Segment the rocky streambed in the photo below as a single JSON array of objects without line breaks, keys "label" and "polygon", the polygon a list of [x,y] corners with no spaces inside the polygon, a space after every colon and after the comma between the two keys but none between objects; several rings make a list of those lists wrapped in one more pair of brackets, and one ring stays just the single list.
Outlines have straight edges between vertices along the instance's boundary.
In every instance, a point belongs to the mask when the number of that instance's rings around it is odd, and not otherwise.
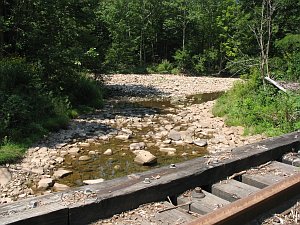
[{"label": "rocky streambed", "polygon": [[4,203],[56,191],[63,191],[72,186],[78,186],[100,182],[104,180],[126,175],[133,176],[134,173],[165,165],[175,166],[178,162],[218,152],[229,152],[232,148],[261,140],[263,136],[259,135],[244,137],[242,127],[227,127],[224,123],[224,119],[214,117],[211,112],[215,99],[223,92],[231,88],[235,79],[178,76],[174,75],[119,75],[105,76],[106,84],[112,96],[106,102],[104,108],[87,115],[83,115],[72,121],[67,129],[51,134],[42,141],[28,150],[23,160],[16,164],[8,164],[0,168],[0,202]]}]

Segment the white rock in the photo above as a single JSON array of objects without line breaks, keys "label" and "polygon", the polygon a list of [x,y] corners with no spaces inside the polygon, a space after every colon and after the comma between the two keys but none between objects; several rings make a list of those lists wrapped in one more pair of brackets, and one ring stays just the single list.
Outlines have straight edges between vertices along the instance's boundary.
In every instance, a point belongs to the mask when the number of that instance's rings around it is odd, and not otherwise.
[{"label": "white rock", "polygon": [[79,161],[86,161],[91,159],[92,158],[86,155],[84,155],[79,157]]},{"label": "white rock", "polygon": [[179,132],[175,130],[171,130],[168,135],[168,138],[172,140],[177,141],[181,140],[181,136],[180,132]]},{"label": "white rock", "polygon": [[130,150],[140,150],[145,148],[145,143],[144,142],[140,142],[138,143],[134,143],[130,144],[129,148],[130,146]]},{"label": "white rock", "polygon": [[78,147],[73,147],[69,149],[68,152],[69,154],[74,155],[78,154],[80,150]]},{"label": "white rock", "polygon": [[114,138],[122,140],[127,140],[131,138],[133,136],[131,134],[127,134],[125,135],[119,135]]},{"label": "white rock", "polygon": [[171,151],[166,154],[169,156],[175,156],[176,155],[174,151]]},{"label": "white rock", "polygon": [[38,189],[40,190],[44,190],[48,189],[48,188],[53,186],[54,182],[54,180],[50,178],[43,178],[45,179],[41,179],[38,183]]},{"label": "white rock", "polygon": [[102,154],[110,156],[110,155],[114,154],[113,153],[112,149],[108,149]]},{"label": "white rock", "polygon": [[34,168],[30,171],[33,173],[38,174],[42,174],[40,175],[44,174],[44,171],[42,167],[38,167],[40,168]]},{"label": "white rock", "polygon": [[170,152],[174,152],[175,154],[176,150],[175,148],[160,148],[160,151],[163,152],[169,153]]},{"label": "white rock", "polygon": [[54,172],[53,176],[56,178],[60,178],[64,177],[73,173],[73,172],[68,170],[62,169],[58,169],[58,170]]},{"label": "white rock", "polygon": [[60,164],[61,163],[64,161],[64,158],[60,157],[58,157],[54,159],[56,162]]},{"label": "white rock", "polygon": [[193,143],[198,146],[201,147],[205,147],[207,145],[207,141],[202,139],[196,139],[198,140],[194,140]]},{"label": "white rock", "polygon": [[136,164],[144,165],[153,164],[157,162],[157,160],[156,156],[155,156],[148,151],[140,150],[136,157],[135,156],[134,162],[138,163]]},{"label": "white rock", "polygon": [[88,180],[84,180],[83,183],[88,185],[91,184],[96,184],[104,182],[104,179],[100,178],[101,179]]},{"label": "white rock", "polygon": [[90,143],[79,143],[79,146],[82,147],[89,147],[90,145]]}]

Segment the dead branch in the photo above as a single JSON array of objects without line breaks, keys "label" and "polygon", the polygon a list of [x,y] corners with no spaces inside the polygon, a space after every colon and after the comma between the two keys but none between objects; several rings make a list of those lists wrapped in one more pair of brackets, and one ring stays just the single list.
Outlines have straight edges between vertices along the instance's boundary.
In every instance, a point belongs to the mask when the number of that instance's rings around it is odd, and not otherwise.
[{"label": "dead branch", "polygon": [[170,210],[178,208],[184,206],[192,204],[192,201],[185,203],[177,205],[178,206],[174,206],[163,209],[157,212],[160,213]]}]

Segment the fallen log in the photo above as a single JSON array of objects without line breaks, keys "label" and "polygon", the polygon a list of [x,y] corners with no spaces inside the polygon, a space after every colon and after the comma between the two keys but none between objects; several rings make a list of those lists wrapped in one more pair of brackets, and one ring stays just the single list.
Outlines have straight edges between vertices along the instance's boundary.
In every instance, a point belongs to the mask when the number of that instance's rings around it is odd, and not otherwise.
[{"label": "fallen log", "polygon": [[269,77],[267,77],[263,78],[269,82],[282,91],[286,93],[287,93],[287,90],[283,87],[280,85],[275,81]]}]

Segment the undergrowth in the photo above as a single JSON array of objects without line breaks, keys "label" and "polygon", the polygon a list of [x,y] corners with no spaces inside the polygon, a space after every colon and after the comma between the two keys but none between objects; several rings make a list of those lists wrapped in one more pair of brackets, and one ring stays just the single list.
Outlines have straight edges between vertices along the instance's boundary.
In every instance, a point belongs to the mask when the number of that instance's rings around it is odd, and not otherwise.
[{"label": "undergrowth", "polygon": [[43,68],[40,68],[38,64],[27,63],[25,59],[19,58],[7,58],[0,61],[0,164],[12,161],[21,157],[27,147],[48,133],[67,128],[69,120],[78,116],[78,114],[89,109],[98,108],[102,106],[102,86],[98,83],[82,73],[71,72],[63,77],[60,83],[47,81],[43,72]]},{"label": "undergrowth", "polygon": [[300,129],[300,97],[299,93],[285,93],[268,84],[263,85],[258,71],[253,71],[251,76],[244,81],[235,84],[232,90],[229,91],[219,98],[213,109],[213,114],[216,116],[225,116],[227,125],[235,126],[240,125],[245,127],[245,135],[250,134],[264,133],[269,136],[276,136],[285,133],[291,132]]}]

